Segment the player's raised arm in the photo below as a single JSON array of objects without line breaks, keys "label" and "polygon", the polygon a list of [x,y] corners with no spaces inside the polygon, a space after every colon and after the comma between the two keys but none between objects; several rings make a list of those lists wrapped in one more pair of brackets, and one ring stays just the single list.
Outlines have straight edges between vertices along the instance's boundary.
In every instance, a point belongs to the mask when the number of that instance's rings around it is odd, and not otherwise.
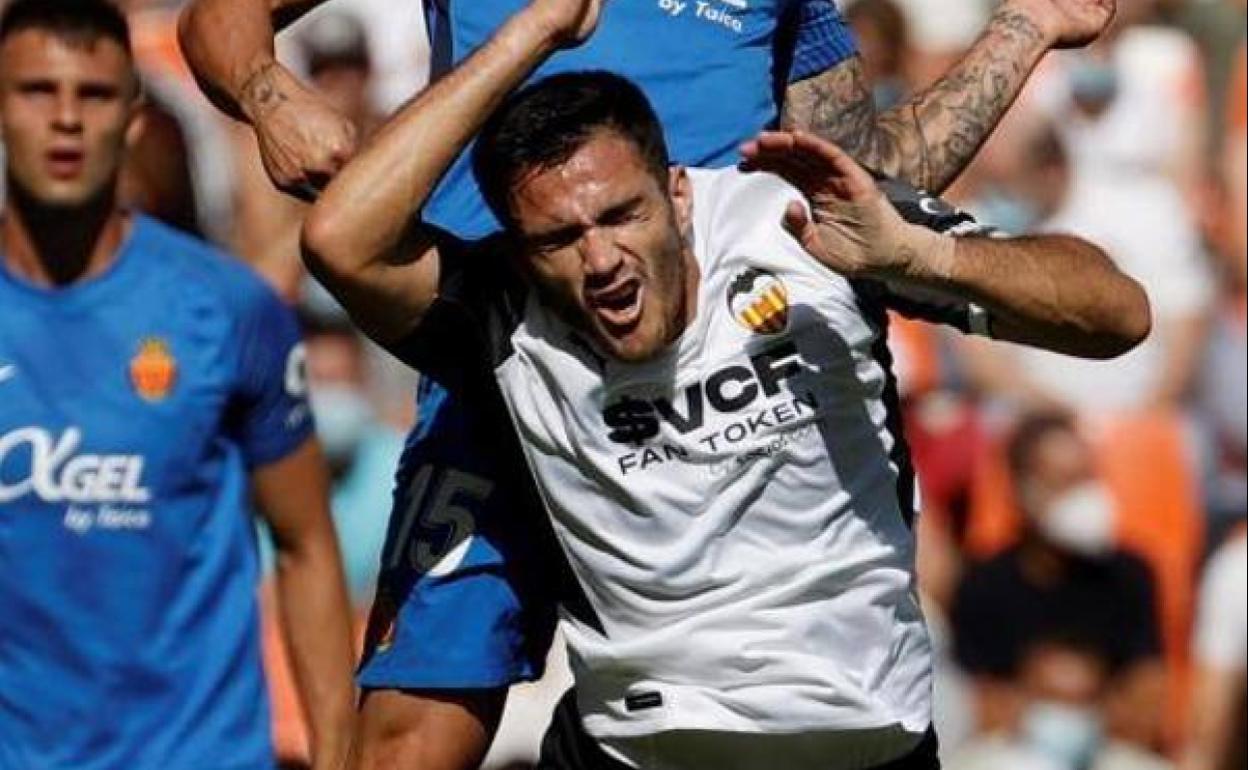
[{"label": "player's raised arm", "polygon": [[[838,143],[861,163],[939,194],[961,173],[1013,103],[1032,71],[1048,50],[1083,46],[1098,37],[1114,16],[1116,0],[1004,0],[997,9],[982,34],[962,58],[938,81],[890,110],[877,114],[860,59],[856,55],[820,74],[792,83],[786,90],[782,120],[786,128],[804,130]],[[815,24],[820,13],[836,14],[831,0],[804,0],[804,15]]]},{"label": "player's raised arm", "polygon": [[432,239],[418,221],[419,213],[438,180],[508,93],[557,48],[583,41],[596,26],[601,0],[534,0],[505,23],[487,44],[417,97],[380,129],[365,148],[337,175],[308,214],[303,231],[304,258],[310,270],[340,299],[362,329],[384,346],[400,340],[416,326],[436,295],[438,279],[438,255]]},{"label": "player's raised arm", "polygon": [[794,200],[785,213],[784,226],[814,258],[847,277],[876,280],[896,285],[911,285],[963,298],[988,310],[994,337],[1088,358],[1111,358],[1130,350],[1148,335],[1151,323],[1148,301],[1140,285],[1117,269],[1100,248],[1080,238],[1058,235],[1009,238],[968,237],[954,238],[905,221],[880,190],[872,177],[839,147],[805,133],[766,132],[743,147],[744,167],[779,174],[805,194],[810,206]]},{"label": "player's raised arm", "polygon": [[179,38],[186,60],[205,94],[223,111],[254,126],[264,167],[278,189],[309,200],[355,152],[356,136],[354,125],[275,60],[274,32],[325,0],[193,0],[179,18]]}]

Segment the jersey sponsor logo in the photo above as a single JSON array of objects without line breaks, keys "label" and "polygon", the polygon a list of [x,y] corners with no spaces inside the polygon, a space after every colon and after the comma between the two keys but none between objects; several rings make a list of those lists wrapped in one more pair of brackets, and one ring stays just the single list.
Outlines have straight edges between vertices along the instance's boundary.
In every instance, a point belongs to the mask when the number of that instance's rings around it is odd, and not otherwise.
[{"label": "jersey sponsor logo", "polygon": [[727,301],[730,313],[743,327],[755,333],[770,335],[783,333],[788,327],[789,310],[787,286],[771,272],[751,267],[735,277],[727,290]]},{"label": "jersey sponsor logo", "polygon": [[178,368],[167,341],[157,337],[149,337],[141,341],[138,352],[131,360],[129,367],[130,380],[137,394],[147,402],[156,402],[164,400],[170,393],[176,380]]},{"label": "jersey sponsor logo", "polygon": [[[30,426],[11,431],[0,437],[0,504],[12,502],[28,494],[33,494],[47,503],[145,504],[151,500],[150,492],[142,483],[144,459],[141,455],[76,454],[83,435],[78,428],[68,428],[57,438],[41,427]],[[30,459],[29,473],[13,481],[3,472],[7,459],[23,447],[28,448]]]},{"label": "jersey sponsor logo", "polygon": [[738,34],[744,33],[744,24],[742,19],[733,13],[733,11],[748,12],[747,0],[657,0],[656,4],[659,10],[673,17],[681,17],[687,15],[698,21],[719,26]]},{"label": "jersey sponsor logo", "polygon": [[[647,398],[629,395],[616,399],[601,413],[611,442],[634,445],[637,449],[618,455],[616,464],[623,475],[666,463],[691,461],[692,451],[714,454],[729,453],[729,459],[710,468],[713,475],[723,475],[740,465],[781,451],[795,442],[815,434],[803,424],[803,419],[818,412],[819,405],[814,393],[789,389],[785,383],[807,371],[795,343],[787,338],[750,357],[744,362],[727,365],[685,388],[677,397]],[[665,426],[674,431],[676,440],[649,443],[663,432]],[[735,416],[731,421],[708,420],[708,413]]]}]

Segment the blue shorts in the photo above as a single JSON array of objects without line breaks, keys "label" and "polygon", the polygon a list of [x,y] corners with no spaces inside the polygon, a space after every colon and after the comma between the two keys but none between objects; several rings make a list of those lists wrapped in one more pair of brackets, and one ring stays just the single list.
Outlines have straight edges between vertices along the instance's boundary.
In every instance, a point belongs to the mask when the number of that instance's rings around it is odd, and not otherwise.
[{"label": "blue shorts", "polygon": [[493,689],[540,678],[556,621],[556,607],[569,573],[534,489],[505,409],[484,388],[480,398],[458,393],[453,397],[426,378],[421,385],[422,424],[409,440],[399,466],[390,523],[358,681],[366,689]]}]

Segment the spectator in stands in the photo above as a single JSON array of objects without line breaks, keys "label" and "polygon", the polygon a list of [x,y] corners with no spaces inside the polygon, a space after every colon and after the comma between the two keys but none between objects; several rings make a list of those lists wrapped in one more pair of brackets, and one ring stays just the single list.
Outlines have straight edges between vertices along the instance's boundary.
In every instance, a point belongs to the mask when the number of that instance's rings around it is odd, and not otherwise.
[{"label": "spectator in stands", "polygon": [[183,231],[201,235],[188,137],[177,115],[170,111],[156,95],[148,92],[142,107],[141,119],[122,168],[119,193],[120,201]]},{"label": "spectator in stands", "polygon": [[1114,547],[1115,502],[1096,475],[1092,451],[1066,416],[1046,414],[1022,419],[1008,447],[1008,460],[1026,522],[1021,542],[997,556],[969,568],[955,596],[952,614],[956,659],[975,679],[981,723],[993,729],[1010,723],[1014,693],[1012,683],[1029,642],[1044,638],[1078,639],[1102,653],[1113,677],[1114,729],[1150,746],[1158,728],[1162,674],[1159,633],[1153,576],[1143,562]]},{"label": "spectator in stands", "polygon": [[1207,565],[1201,587],[1195,636],[1196,677],[1191,709],[1192,721],[1183,766],[1184,770],[1220,770],[1219,758],[1237,740],[1242,741],[1244,726],[1242,707],[1245,687],[1245,671],[1248,660],[1248,534],[1241,527],[1220,547]]},{"label": "spectator in stands", "polygon": [[856,37],[863,63],[863,74],[872,87],[877,110],[886,110],[900,103],[911,90],[906,69],[906,58],[909,52],[909,36],[906,18],[900,7],[892,0],[859,0],[847,8],[845,16]]},{"label": "spectator in stands", "polygon": [[[1155,407],[1174,407],[1190,396],[1202,349],[1213,286],[1191,206],[1202,169],[1203,109],[1200,61],[1192,41],[1179,31],[1150,24],[1154,0],[1124,3],[1108,37],[1092,48],[1060,58],[1038,79],[1026,105],[1056,126],[1068,155],[1069,185],[1042,191],[1048,197],[1062,189],[1060,204],[1050,216],[1036,223],[1040,230],[1073,232],[1103,244],[1121,269],[1144,284],[1154,308],[1154,331],[1149,340],[1130,354],[1109,364],[1076,362],[1068,357],[1008,350],[1009,367],[1031,389],[1084,414],[1118,413]],[[1035,150],[1034,144],[1024,149],[1024,156]]]},{"label": "spectator in stands", "polygon": [[366,608],[371,599],[391,502],[390,476],[402,449],[402,435],[379,420],[369,398],[368,365],[364,341],[339,307],[336,311],[322,308],[302,314],[306,344],[310,399],[318,434],[332,473],[331,506],[351,597],[356,608]]},{"label": "spectator in stands", "polygon": [[1112,666],[1100,648],[1079,642],[1055,638],[1034,642],[1023,654],[1018,673],[1020,700],[1017,718],[1009,728],[980,736],[964,745],[947,763],[950,770],[1162,770],[1171,766],[1162,758],[1112,738],[1107,728],[1105,702],[1111,688]]},{"label": "spectator in stands", "polygon": [[1221,294],[1214,317],[1201,373],[1198,406],[1206,441],[1206,498],[1214,534],[1220,533],[1228,523],[1242,520],[1248,512],[1248,342],[1248,237],[1248,120],[1245,102],[1248,97],[1248,84],[1245,79],[1245,50],[1241,46],[1227,102],[1227,122],[1222,160],[1223,183],[1228,195],[1220,212],[1225,219],[1225,237],[1221,239]]}]

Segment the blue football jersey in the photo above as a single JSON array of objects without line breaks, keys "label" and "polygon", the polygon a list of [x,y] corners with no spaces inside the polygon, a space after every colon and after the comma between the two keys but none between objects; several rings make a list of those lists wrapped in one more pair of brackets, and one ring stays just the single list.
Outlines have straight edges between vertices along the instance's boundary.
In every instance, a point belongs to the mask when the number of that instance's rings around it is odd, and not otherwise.
[{"label": "blue football jersey", "polygon": [[[553,600],[583,619],[589,611],[541,510],[506,414],[491,389],[449,392],[426,377],[419,398],[420,425],[409,438],[397,475],[394,505],[359,683],[372,688],[493,688],[539,676],[553,629]],[[738,144],[776,121],[784,87],[834,66],[857,53],[855,43],[832,0],[613,0],[605,5],[598,29],[584,46],[556,53],[533,77],[582,69],[608,69],[630,78],[644,90],[663,122],[673,161],[708,168],[736,163]],[[525,0],[425,0],[435,76],[445,72],[483,44],[501,23],[525,4]],[[425,220],[468,240],[499,229],[479,194],[466,151],[447,173],[424,211]]]},{"label": "blue football jersey", "polygon": [[272,766],[267,698],[261,668],[254,537],[247,503],[249,470],[287,456],[312,435],[297,324],[290,310],[248,269],[200,242],[138,215],[114,262],[102,274],[56,290],[32,286],[0,267],[0,767],[5,770],[267,768]]},{"label": "blue football jersey", "polygon": [[[584,45],[555,54],[536,71],[533,78],[574,70],[603,69],[625,76],[643,89],[663,124],[672,161],[694,167],[721,167],[738,161],[738,144],[777,120],[777,103],[787,85],[832,67],[856,53],[854,40],[832,0],[613,0],[604,5],[598,28]],[[501,22],[525,6],[528,0],[426,0],[427,22],[432,41],[432,69],[436,77],[483,45]],[[424,219],[463,239],[479,238],[500,229],[481,197],[471,171],[468,150],[457,159],[425,207]]]}]

